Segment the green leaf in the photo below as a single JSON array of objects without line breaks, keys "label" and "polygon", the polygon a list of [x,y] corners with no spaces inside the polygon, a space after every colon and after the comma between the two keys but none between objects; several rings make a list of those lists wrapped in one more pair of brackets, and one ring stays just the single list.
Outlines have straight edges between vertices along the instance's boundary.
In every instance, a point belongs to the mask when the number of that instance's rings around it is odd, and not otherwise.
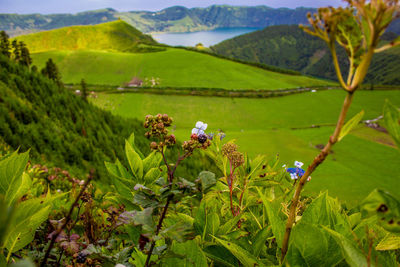
[{"label": "green leaf", "polygon": [[376,189],[368,195],[366,199],[361,203],[362,211],[363,216],[370,215],[378,215],[379,219],[379,224],[386,230],[390,232],[400,232],[400,202],[393,196],[389,193],[382,190]]},{"label": "green leaf", "polygon": [[272,228],[272,231],[276,239],[276,240],[278,247],[280,247],[282,243],[285,229],[285,221],[283,220],[279,217],[280,209],[280,205],[281,204],[276,201],[274,202],[270,202],[257,186],[257,188],[256,188],[267,212],[268,219],[270,224]]},{"label": "green leaf", "polygon": [[239,263],[237,259],[233,256],[231,252],[224,247],[219,245],[211,245],[203,249],[204,253],[206,254],[208,258],[212,259],[215,262],[220,264],[221,265],[216,265],[216,264],[213,266],[219,266],[238,267]]},{"label": "green leaf", "polygon": [[143,164],[142,160],[139,155],[135,151],[131,145],[128,141],[126,141],[125,148],[127,158],[132,172],[135,177],[140,181],[142,180],[143,176]]},{"label": "green leaf", "polygon": [[141,152],[137,147],[135,144],[135,136],[133,131],[132,133],[128,139],[129,140],[127,140],[134,150],[137,152],[141,159],[144,159],[145,158],[143,154]]},{"label": "green leaf", "polygon": [[166,168],[165,166],[162,167],[158,167],[152,168],[145,174],[144,178],[145,184],[150,184],[154,183],[162,176],[164,172],[165,174]]},{"label": "green leaf", "polygon": [[258,232],[255,237],[253,243],[253,255],[257,257],[259,256],[261,252],[263,247],[265,247],[265,244],[268,238],[270,237],[271,233],[271,229],[269,226],[268,228],[266,227]]},{"label": "green leaf", "polygon": [[21,183],[14,195],[9,197],[8,203],[12,203],[15,201],[16,201],[21,198],[24,194],[28,192],[32,185],[32,181],[29,175],[24,172],[22,175]]},{"label": "green leaf", "polygon": [[[50,212],[51,205],[51,201],[53,201],[55,197],[52,197],[48,199],[43,198],[33,199],[22,202],[15,208],[15,213],[11,222],[6,236],[4,240],[4,245],[7,249],[11,249],[13,247],[12,252],[17,251],[22,248],[28,244],[32,241],[34,237],[35,231],[40,225],[43,222],[47,219]],[[14,247],[13,246],[13,241],[18,239]],[[19,235],[19,239],[17,238]]]},{"label": "green leaf", "polygon": [[298,262],[304,262],[303,266],[335,266],[343,260],[343,256],[338,245],[332,237],[318,226],[300,221],[298,224],[296,224],[292,231],[288,253],[285,258],[285,259],[290,266],[297,266]]},{"label": "green leaf", "polygon": [[31,261],[33,260],[28,259],[25,259],[18,261],[8,266],[13,267],[35,267],[35,264]]},{"label": "green leaf", "polygon": [[388,131],[396,143],[399,148],[400,148],[400,123],[399,125],[400,117],[400,111],[392,104],[387,100],[386,101],[383,110],[384,119],[385,125]]},{"label": "green leaf", "polygon": [[214,236],[215,240],[222,245],[227,249],[245,266],[266,266],[254,256],[244,249],[238,245],[232,242],[223,240],[218,238]]},{"label": "green leaf", "polygon": [[364,115],[364,110],[361,111],[361,112],[357,114],[346,123],[343,127],[339,135],[338,140],[339,141],[344,137],[353,129],[357,126],[363,117]]},{"label": "green leaf", "polygon": [[0,194],[4,195],[7,205],[11,205],[12,202],[16,200],[16,195],[22,183],[22,176],[23,172],[26,167],[28,160],[29,156],[29,152],[19,154],[16,150],[11,156],[5,158],[0,161]]},{"label": "green leaf", "polygon": [[162,154],[156,151],[152,151],[143,161],[143,169],[144,173],[147,173],[150,169],[159,167],[162,160]]},{"label": "green leaf", "polygon": [[178,266],[187,267],[191,266],[195,267],[199,266],[200,267],[207,267],[207,259],[204,253],[197,244],[194,240],[190,240],[183,243],[179,243],[175,241],[173,243],[171,249],[174,253],[178,255],[182,255],[182,258],[169,258],[165,259],[163,265],[168,266]]},{"label": "green leaf", "polygon": [[380,241],[378,245],[376,246],[376,250],[384,251],[389,250],[395,250],[400,249],[400,236],[392,234],[388,234],[384,239]]},{"label": "green leaf", "polygon": [[199,177],[198,178],[201,184],[203,194],[207,189],[208,189],[215,185],[217,181],[215,177],[215,174],[211,172],[207,171],[202,171],[199,175]]},{"label": "green leaf", "polygon": [[337,242],[340,246],[345,259],[348,264],[352,267],[367,266],[374,267],[376,263],[372,259],[369,265],[363,253],[357,246],[356,242],[355,241],[351,241],[339,233],[328,228],[324,226],[323,225],[323,229],[329,233]]}]

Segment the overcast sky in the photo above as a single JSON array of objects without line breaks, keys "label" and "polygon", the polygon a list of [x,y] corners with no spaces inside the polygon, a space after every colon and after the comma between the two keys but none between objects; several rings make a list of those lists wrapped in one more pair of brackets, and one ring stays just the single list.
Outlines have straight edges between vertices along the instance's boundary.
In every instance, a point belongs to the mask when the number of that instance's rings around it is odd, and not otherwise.
[{"label": "overcast sky", "polygon": [[342,4],[342,1],[338,0],[213,0],[215,1],[209,0],[0,0],[0,13],[22,13],[26,14],[31,13],[40,13],[44,14],[55,13],[72,13],[109,7],[121,11],[147,10],[156,11],[170,6],[179,5],[189,7],[206,7],[215,4],[244,5],[249,6],[264,5],[276,8],[279,7],[286,7],[293,8],[301,6],[309,7],[332,6],[337,6]]}]

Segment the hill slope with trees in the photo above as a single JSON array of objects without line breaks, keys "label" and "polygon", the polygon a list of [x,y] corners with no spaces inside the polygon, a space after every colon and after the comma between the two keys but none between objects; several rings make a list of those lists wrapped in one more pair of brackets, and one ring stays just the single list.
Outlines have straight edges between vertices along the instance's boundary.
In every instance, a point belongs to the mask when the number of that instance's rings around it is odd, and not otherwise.
[{"label": "hill slope with trees", "polygon": [[[262,30],[236,37],[222,42],[210,48],[216,53],[229,57],[249,61],[256,62],[299,71],[305,74],[323,78],[336,79],[336,77],[330,54],[326,45],[322,40],[307,34],[296,25],[281,25],[268,27]],[[397,74],[400,72],[400,49],[396,48],[379,54],[374,55],[373,63],[366,79],[366,83],[383,84],[400,84],[400,81]],[[345,54],[344,50],[339,50],[338,54],[339,60],[345,64]],[[392,34],[388,33],[384,37],[387,41],[391,40]]]}]

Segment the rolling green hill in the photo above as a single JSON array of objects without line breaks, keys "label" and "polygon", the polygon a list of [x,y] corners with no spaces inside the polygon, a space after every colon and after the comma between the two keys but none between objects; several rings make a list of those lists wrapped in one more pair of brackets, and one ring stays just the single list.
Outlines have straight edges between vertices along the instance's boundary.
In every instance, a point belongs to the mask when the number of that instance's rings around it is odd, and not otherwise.
[{"label": "rolling green hill", "polygon": [[[226,140],[236,139],[241,151],[247,152],[252,156],[263,153],[272,159],[279,153],[282,164],[293,164],[295,159],[309,164],[319,151],[316,145],[325,144],[333,130],[345,93],[339,90],[327,90],[273,98],[261,99],[156,95],[132,93],[114,94],[101,94],[92,102],[97,105],[127,118],[167,111],[175,120],[177,126],[175,133],[180,140],[187,139],[197,120],[208,123],[207,132],[216,132],[219,128],[227,134]],[[397,170],[400,163],[400,152],[394,148],[392,139],[386,134],[364,126],[359,128],[346,137],[333,148],[333,152],[314,174],[311,183],[307,185],[307,191],[317,193],[328,188],[330,194],[354,204],[361,200],[375,187],[384,188],[399,196],[398,190],[400,182]],[[400,106],[400,94],[396,91],[359,91],[356,96],[349,114],[349,118],[364,108],[365,112],[364,119],[371,119],[380,116],[385,98],[389,98],[395,105]]]},{"label": "rolling green hill", "polygon": [[64,83],[78,83],[82,77],[90,84],[122,85],[137,76],[144,80],[154,78],[159,80],[159,87],[191,87],[237,89],[278,89],[325,85],[333,84],[326,81],[298,75],[290,75],[274,72],[201,53],[168,47],[167,51],[151,53],[124,53],[96,51],[52,51],[32,54],[33,63],[39,67],[43,67],[48,58],[52,58],[59,68]]},{"label": "rolling green hill", "polygon": [[[307,34],[296,25],[281,25],[268,27],[262,30],[236,37],[222,42],[212,47],[213,51],[224,56],[281,67],[299,71],[305,74],[330,79],[336,79],[335,71],[330,59],[330,54],[326,45],[322,40]],[[382,84],[400,84],[400,80],[398,76],[400,72],[400,47],[375,55],[366,79],[366,83]],[[338,57],[343,64],[346,65],[345,54],[344,50],[339,49]],[[387,39],[391,38],[389,33]],[[345,72],[347,68],[341,70]]]},{"label": "rolling green hill", "polygon": [[122,20],[117,20],[117,21],[91,26],[74,26],[68,27],[26,35],[20,36],[17,39],[27,44],[31,53],[53,50],[102,50],[126,52],[140,51],[152,51],[150,45],[158,44],[152,38],[151,36],[143,34],[139,31]]}]

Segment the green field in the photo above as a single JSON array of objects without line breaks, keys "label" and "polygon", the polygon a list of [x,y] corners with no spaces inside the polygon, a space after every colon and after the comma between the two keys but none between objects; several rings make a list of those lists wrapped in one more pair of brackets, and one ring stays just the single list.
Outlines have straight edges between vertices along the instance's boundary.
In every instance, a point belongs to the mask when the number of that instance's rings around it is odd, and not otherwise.
[{"label": "green field", "polygon": [[[333,126],[326,126],[319,128],[303,128],[315,125],[326,125],[335,124],[345,93],[337,90],[331,90],[264,99],[195,97],[191,96],[165,96],[129,93],[119,94],[99,94],[97,99],[93,99],[94,103],[119,115],[143,119],[146,114],[167,113],[175,119],[176,128],[175,133],[180,140],[188,139],[196,121],[200,120],[208,123],[210,132],[220,129],[227,133],[227,139],[236,139],[242,150],[247,152],[252,156],[259,154],[264,154],[271,158],[279,153],[282,163],[293,164],[294,159],[307,163],[311,162],[318,152],[314,145],[325,143],[333,130]],[[397,171],[400,161],[400,152],[391,146],[392,142],[388,135],[366,127],[360,126],[333,148],[333,152],[322,166],[314,173],[312,182],[307,186],[307,191],[316,193],[327,188],[331,194],[352,204],[357,203],[373,189],[377,187],[385,188],[395,194],[400,195],[394,188],[400,188],[400,176]],[[356,94],[349,116],[354,115],[364,108],[365,112],[364,120],[375,118],[381,114],[382,106],[386,98],[390,99],[395,105],[400,105],[400,91],[361,91]]]},{"label": "green field", "polygon": [[161,87],[193,87],[235,89],[278,89],[325,85],[333,84],[326,81],[303,76],[288,75],[269,71],[259,68],[199,53],[181,49],[169,48],[165,51],[149,53],[127,53],[115,52],[70,50],[72,51],[51,51],[32,54],[33,64],[42,69],[48,58],[52,58],[58,66],[61,72],[63,83],[78,83],[83,78],[90,84],[122,85],[137,76],[144,80],[148,78],[159,78]]}]

